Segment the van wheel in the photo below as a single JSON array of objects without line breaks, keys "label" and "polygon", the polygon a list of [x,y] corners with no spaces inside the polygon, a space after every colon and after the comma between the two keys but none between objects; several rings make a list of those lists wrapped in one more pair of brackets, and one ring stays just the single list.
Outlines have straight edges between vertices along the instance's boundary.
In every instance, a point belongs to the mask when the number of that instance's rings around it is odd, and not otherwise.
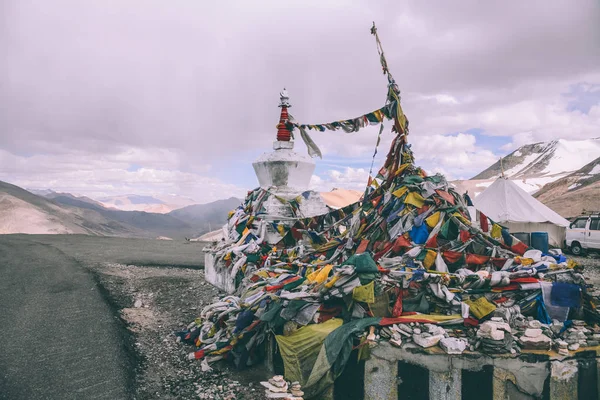
[{"label": "van wheel", "polygon": [[570,249],[572,254],[578,256],[584,255],[583,254],[583,249],[579,243],[577,242],[576,242],[572,244]]}]

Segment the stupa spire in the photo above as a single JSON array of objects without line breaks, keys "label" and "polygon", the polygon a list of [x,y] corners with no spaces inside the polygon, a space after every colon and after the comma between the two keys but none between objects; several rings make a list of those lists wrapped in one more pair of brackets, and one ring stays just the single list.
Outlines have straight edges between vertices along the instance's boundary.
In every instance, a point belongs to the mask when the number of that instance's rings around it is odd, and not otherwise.
[{"label": "stupa spire", "polygon": [[291,107],[287,90],[284,88],[280,93],[280,102],[279,106],[281,109],[280,120],[277,126],[277,141],[284,141],[289,142],[291,138],[291,131],[287,128],[286,123],[288,123],[289,119],[287,108]]}]

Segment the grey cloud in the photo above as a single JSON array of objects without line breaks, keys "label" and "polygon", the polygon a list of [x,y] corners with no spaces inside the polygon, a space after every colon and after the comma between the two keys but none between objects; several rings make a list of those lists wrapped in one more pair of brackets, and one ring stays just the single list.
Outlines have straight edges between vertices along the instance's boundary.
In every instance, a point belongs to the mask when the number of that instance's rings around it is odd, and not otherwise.
[{"label": "grey cloud", "polygon": [[[275,134],[278,92],[285,84],[292,95],[292,114],[301,122],[322,122],[351,117],[381,106],[385,96],[386,84],[369,30],[372,19],[377,21],[390,66],[403,91],[405,106],[414,134],[438,134],[469,127],[476,113],[530,98],[531,83],[555,87],[600,72],[600,6],[597,1],[459,2],[375,2],[303,1],[227,2],[227,6],[195,1],[118,1],[86,2],[76,0],[38,1],[11,0],[3,2],[0,36],[2,75],[0,83],[0,148],[19,154],[51,153],[62,154],[77,150],[98,155],[112,153],[129,147],[170,149],[180,155],[179,167],[235,157],[235,149],[268,149]],[[330,137],[315,138],[333,151],[372,150],[373,136],[352,136],[350,145],[336,146]],[[477,100],[452,107],[421,98],[444,92],[465,100],[470,96]],[[456,115],[465,117],[464,122],[456,122]]]}]

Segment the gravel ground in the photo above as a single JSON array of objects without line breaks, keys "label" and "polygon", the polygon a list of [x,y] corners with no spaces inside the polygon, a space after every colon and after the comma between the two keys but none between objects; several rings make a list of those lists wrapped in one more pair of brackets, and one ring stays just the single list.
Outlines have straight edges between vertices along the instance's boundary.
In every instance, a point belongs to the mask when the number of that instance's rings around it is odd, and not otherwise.
[{"label": "gravel ground", "polygon": [[584,275],[589,284],[593,284],[596,291],[600,291],[600,254],[596,253],[591,253],[587,255],[579,257],[569,254],[566,254],[567,258],[572,259],[579,264],[584,266]]},{"label": "gravel ground", "polygon": [[110,263],[101,263],[91,267],[99,283],[108,293],[134,338],[136,350],[140,360],[136,374],[135,399],[157,399],[192,398],[221,400],[228,399],[264,399],[264,392],[258,381],[267,379],[270,375],[262,368],[254,368],[241,371],[237,371],[223,362],[214,364],[212,371],[202,372],[200,362],[187,360],[187,354],[194,350],[190,345],[176,343],[173,332],[181,329],[196,318],[202,307],[213,302],[220,292],[204,281],[204,271],[178,268],[166,268],[148,267]]}]

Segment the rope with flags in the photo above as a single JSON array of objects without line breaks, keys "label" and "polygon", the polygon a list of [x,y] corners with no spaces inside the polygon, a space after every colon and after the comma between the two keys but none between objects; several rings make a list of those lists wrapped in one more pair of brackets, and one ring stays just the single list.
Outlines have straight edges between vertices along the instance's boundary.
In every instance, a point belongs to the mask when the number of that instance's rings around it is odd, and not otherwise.
[{"label": "rope with flags", "polygon": [[[385,105],[378,109],[354,118],[319,124],[299,124],[290,116],[289,120],[285,122],[287,128],[292,132],[297,128],[300,132],[301,136],[307,147],[309,155],[313,157],[317,156],[321,157],[321,151],[307,132],[312,130],[321,132],[342,130],[348,133],[357,132],[364,127],[381,124],[377,138],[373,158],[369,172],[369,187],[372,181],[371,176],[375,158],[377,154],[383,128],[383,120],[393,120],[392,132],[396,134],[386,158],[384,168],[388,171],[395,171],[400,165],[404,164],[403,159],[404,147],[407,143],[407,139],[409,122],[401,106],[401,100],[400,91],[389,69],[381,41],[374,22],[370,30],[375,39],[383,74],[387,76],[388,82],[388,88]],[[408,153],[404,158],[409,157]]]}]

